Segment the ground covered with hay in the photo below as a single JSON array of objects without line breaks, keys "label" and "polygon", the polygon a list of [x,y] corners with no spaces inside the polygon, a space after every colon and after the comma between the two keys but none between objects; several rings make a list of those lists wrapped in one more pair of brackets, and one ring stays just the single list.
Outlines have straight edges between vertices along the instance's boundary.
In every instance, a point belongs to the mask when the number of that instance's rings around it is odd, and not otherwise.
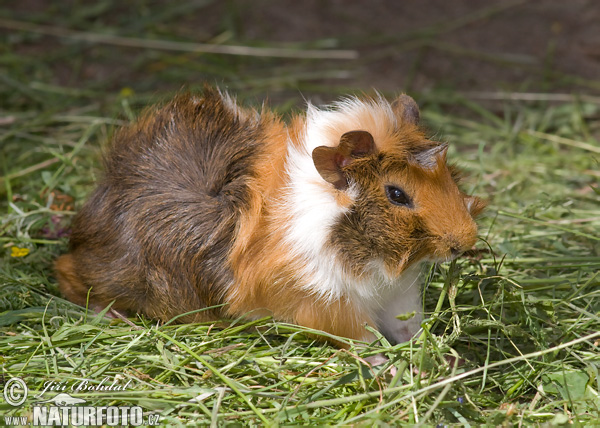
[{"label": "ground covered with hay", "polygon": [[[146,104],[169,97],[183,85],[195,91],[203,80],[222,83],[249,105],[258,104],[268,91],[272,106],[285,115],[302,107],[302,97],[328,101],[341,93],[369,91],[377,82],[359,88],[347,77],[356,53],[350,40],[321,39],[306,45],[267,46],[256,42],[241,57],[230,52],[192,53],[180,50],[184,45],[158,43],[184,39],[187,33],[159,24],[189,11],[157,6],[122,37],[116,35],[121,24],[110,20],[117,3],[103,2],[80,9],[67,20],[55,10],[42,10],[23,25],[26,15],[10,16],[5,10],[0,25],[5,46],[0,49],[0,336],[1,382],[21,377],[30,391],[25,402],[17,406],[0,399],[0,417],[33,416],[33,408],[64,386],[71,396],[85,400],[87,406],[139,406],[144,410],[144,424],[177,425],[247,426],[286,425],[452,425],[536,426],[591,425],[600,420],[600,97],[551,92],[502,92],[472,94],[446,87],[410,91],[422,108],[423,121],[434,139],[450,142],[449,158],[465,169],[464,189],[489,200],[476,249],[457,261],[432,267],[425,276],[424,306],[426,313],[422,334],[411,342],[390,346],[382,337],[377,343],[353,343],[347,351],[311,339],[304,328],[272,321],[219,320],[204,324],[159,324],[149,319],[110,320],[69,303],[59,296],[52,268],[53,260],[66,250],[70,220],[87,196],[100,172],[101,147],[116,127],[132,120]],[[83,58],[117,62],[145,77],[84,80],[89,65]],[[219,33],[209,41],[215,46],[241,45],[234,30]],[[382,352],[390,362],[371,368],[363,359]],[[221,16],[223,26],[238,15],[227,9]],[[91,16],[104,27],[84,29]],[[597,90],[599,83],[580,79],[577,83]],[[325,61],[317,57],[328,49],[336,51]],[[128,49],[137,49],[131,62]],[[63,76],[79,75],[73,82]]]}]

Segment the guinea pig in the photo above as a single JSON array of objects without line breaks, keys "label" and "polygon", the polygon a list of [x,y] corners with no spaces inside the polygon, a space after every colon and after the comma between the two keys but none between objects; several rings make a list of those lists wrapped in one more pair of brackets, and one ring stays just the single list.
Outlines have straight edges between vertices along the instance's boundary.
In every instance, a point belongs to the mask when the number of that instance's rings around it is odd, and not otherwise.
[{"label": "guinea pig", "polygon": [[[322,109],[309,104],[305,115],[297,115],[286,125],[279,116],[263,107],[261,111],[240,107],[230,95],[206,86],[202,94],[180,94],[165,105],[147,110],[137,122],[116,132],[104,156],[104,177],[73,220],[69,254],[61,256],[55,265],[61,293],[75,304],[100,309],[113,302],[113,309],[166,321],[183,314],[177,321],[194,322],[243,316],[251,319],[266,316],[355,340],[371,341],[376,338],[365,326],[376,328],[392,343],[407,341],[419,330],[422,319],[421,287],[419,281],[422,262],[449,261],[474,245],[477,234],[476,218],[485,203],[458,190],[458,170],[446,162],[447,145],[428,140],[419,124],[419,110],[414,100],[405,94],[390,103],[380,96],[349,97]],[[414,317],[402,321],[396,316],[414,312]]]}]

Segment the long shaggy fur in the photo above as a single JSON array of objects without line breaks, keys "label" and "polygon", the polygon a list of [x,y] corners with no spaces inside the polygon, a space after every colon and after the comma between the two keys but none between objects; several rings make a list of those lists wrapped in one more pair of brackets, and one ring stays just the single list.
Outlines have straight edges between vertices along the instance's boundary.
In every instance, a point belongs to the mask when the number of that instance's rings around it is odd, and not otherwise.
[{"label": "long shaggy fur", "polygon": [[[104,177],[74,220],[69,253],[58,259],[56,269],[62,294],[82,306],[88,299],[95,309],[114,301],[113,308],[130,313],[138,312],[165,321],[186,312],[223,304],[218,308],[189,315],[184,321],[243,315],[254,318],[268,314],[280,319],[356,339],[372,339],[364,324],[380,328],[393,341],[407,340],[419,327],[420,315],[407,323],[396,320],[397,311],[420,311],[419,262],[449,259],[474,244],[477,229],[473,219],[484,206],[479,199],[465,195],[458,189],[454,171],[447,166],[443,147],[426,139],[418,124],[418,109],[410,97],[402,96],[392,104],[381,98],[348,98],[323,111],[310,105],[306,116],[295,117],[287,128],[273,112],[240,108],[230,96],[207,87],[201,96],[182,94],[162,107],[146,111],[136,123],[119,131],[106,152]],[[412,208],[393,206],[386,195],[386,186],[400,186],[413,200]],[[369,150],[357,149],[349,155],[353,142],[339,143],[345,136],[360,135],[375,142]],[[317,147],[329,147],[319,155],[333,157],[324,163],[314,160]],[[344,179],[333,184],[327,180],[333,174]],[[318,170],[331,162],[333,172]]]}]

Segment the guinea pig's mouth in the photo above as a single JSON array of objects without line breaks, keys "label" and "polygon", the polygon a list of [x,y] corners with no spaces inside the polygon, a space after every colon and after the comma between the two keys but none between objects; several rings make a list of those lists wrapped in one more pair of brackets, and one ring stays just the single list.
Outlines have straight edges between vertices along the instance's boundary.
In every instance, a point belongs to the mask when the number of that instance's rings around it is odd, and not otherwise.
[{"label": "guinea pig's mouth", "polygon": [[468,251],[471,247],[467,248],[456,245],[440,245],[440,241],[436,240],[431,246],[421,245],[416,248],[400,260],[396,260],[390,259],[386,261],[381,260],[373,265],[374,268],[376,265],[379,271],[382,265],[387,276],[391,278],[397,278],[412,267],[424,263],[440,263],[451,262]]},{"label": "guinea pig's mouth", "polygon": [[472,256],[478,252],[472,245],[467,248],[450,249],[442,251],[438,250],[423,259],[423,261],[431,263],[442,263],[451,262],[456,259],[462,257],[467,256]]},{"label": "guinea pig's mouth", "polygon": [[461,256],[464,253],[461,251],[462,252],[455,253],[453,252],[449,254],[442,256],[433,256],[423,259],[423,261],[431,263],[443,263],[450,262]]},{"label": "guinea pig's mouth", "polygon": [[453,234],[448,234],[448,235],[437,237],[432,240],[432,250],[426,260],[435,263],[450,262],[461,256],[472,248],[476,241],[476,237],[474,236],[457,237]]}]

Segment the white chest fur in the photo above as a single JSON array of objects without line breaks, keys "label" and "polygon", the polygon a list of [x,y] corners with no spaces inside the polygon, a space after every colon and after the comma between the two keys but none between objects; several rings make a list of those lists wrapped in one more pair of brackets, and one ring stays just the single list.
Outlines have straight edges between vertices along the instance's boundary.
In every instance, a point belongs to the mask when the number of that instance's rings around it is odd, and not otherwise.
[{"label": "white chest fur", "polygon": [[[340,206],[336,198],[336,190],[320,176],[314,165],[311,152],[318,146],[336,146],[341,135],[358,127],[375,133],[374,124],[378,124],[373,106],[351,100],[336,107],[340,110],[319,110],[309,106],[306,127],[300,146],[289,145],[286,169],[288,180],[285,205],[280,208],[287,212],[286,239],[296,258],[302,261],[303,288],[317,298],[332,304],[341,299],[348,299],[371,316],[379,328],[391,341],[398,342],[408,340],[419,328],[422,317],[421,288],[418,279],[421,266],[415,265],[404,271],[399,278],[390,278],[385,275],[383,264],[375,261],[361,277],[357,278],[344,271],[343,265],[328,244],[332,227],[351,208]],[[345,192],[352,201],[358,197],[358,189],[351,185]],[[415,316],[407,321],[399,321],[395,316],[415,311]],[[384,105],[385,116],[392,122],[393,116],[388,105]],[[365,116],[373,120],[364,120]]]},{"label": "white chest fur", "polygon": [[[381,290],[379,294],[379,304],[373,316],[377,323],[380,331],[391,343],[400,343],[409,340],[420,329],[420,325],[423,318],[423,310],[420,275],[421,273],[421,264],[415,264],[403,272],[399,278],[386,284]],[[398,315],[406,315],[410,317],[406,320],[402,321],[397,318]]]}]

